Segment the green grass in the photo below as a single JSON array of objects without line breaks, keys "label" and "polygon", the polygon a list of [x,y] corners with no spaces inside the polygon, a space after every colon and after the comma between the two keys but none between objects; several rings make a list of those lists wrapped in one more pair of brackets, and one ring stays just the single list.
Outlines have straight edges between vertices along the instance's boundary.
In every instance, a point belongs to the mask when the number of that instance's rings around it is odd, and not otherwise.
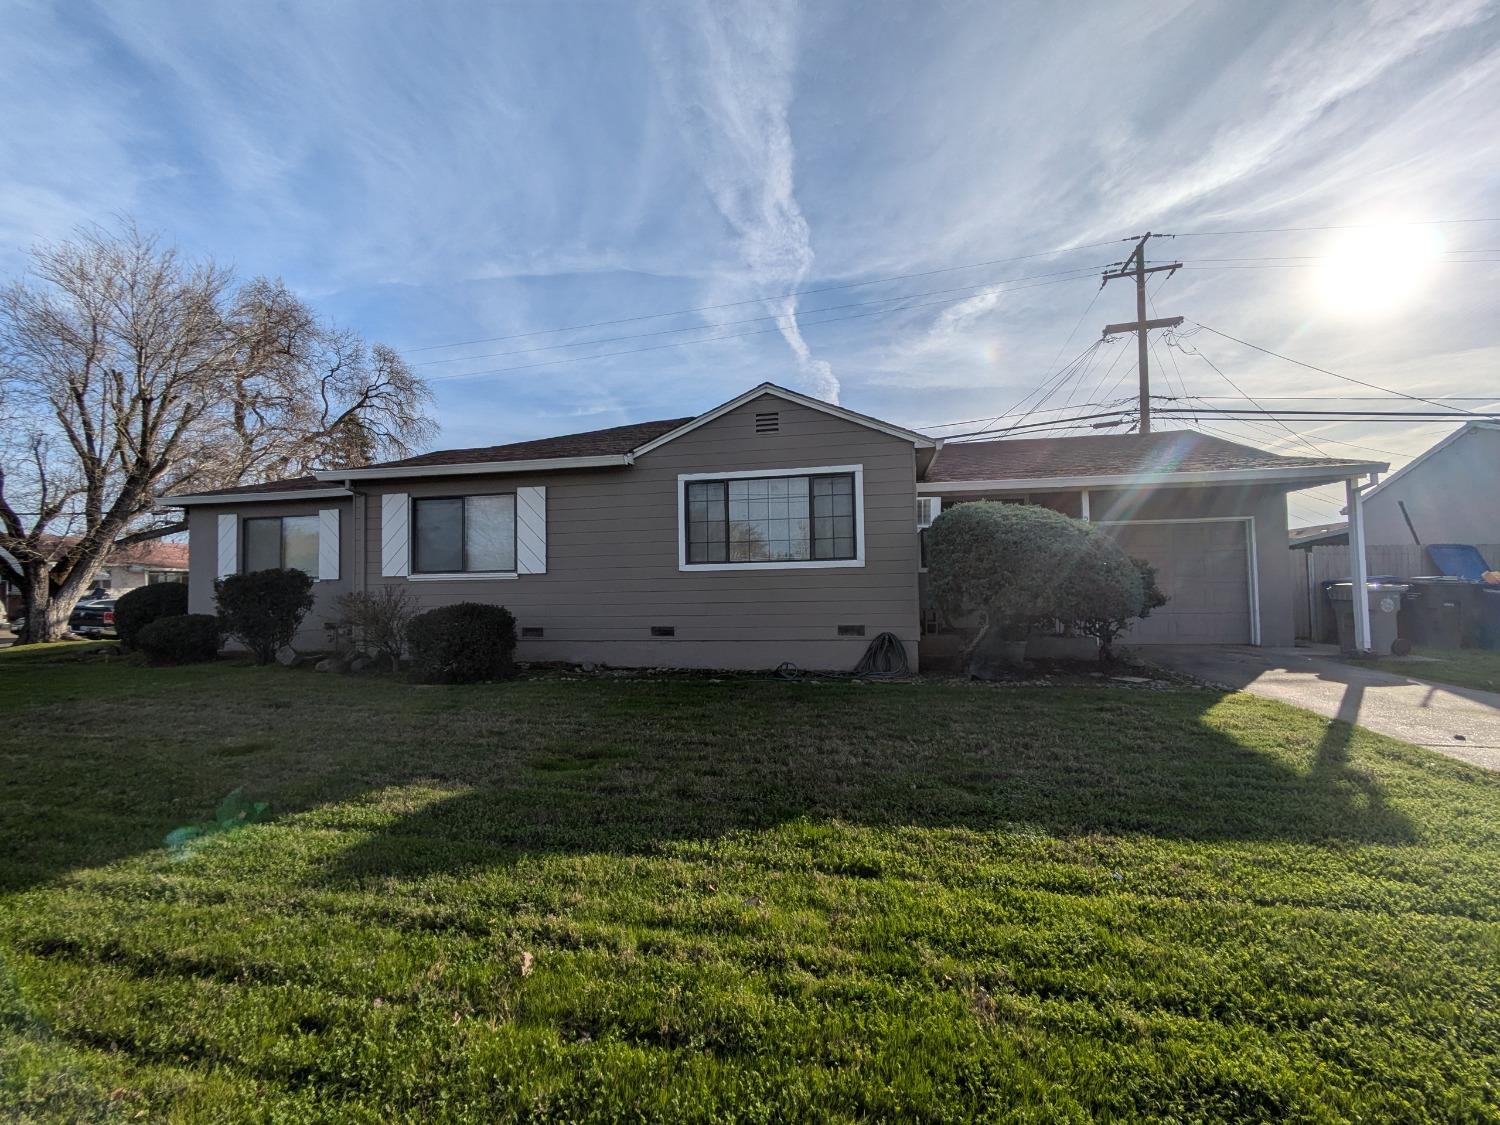
[{"label": "green grass", "polygon": [[[159,670],[61,653],[0,653],[0,1118],[28,1120],[398,1121],[591,1120],[1493,1120],[1500,1111],[1500,783],[1494,775],[1264,700],[1212,692],[786,683],[762,680],[532,680],[468,689],[228,665]],[[264,820],[169,851],[167,832],[207,820],[234,789],[268,805]]]},{"label": "green grass", "polygon": [[1435,650],[1417,650],[1416,654],[1430,659],[1418,661],[1396,658],[1384,658],[1361,663],[1362,665],[1393,674],[1465,688],[1496,692],[1500,690],[1500,652],[1479,649]]}]

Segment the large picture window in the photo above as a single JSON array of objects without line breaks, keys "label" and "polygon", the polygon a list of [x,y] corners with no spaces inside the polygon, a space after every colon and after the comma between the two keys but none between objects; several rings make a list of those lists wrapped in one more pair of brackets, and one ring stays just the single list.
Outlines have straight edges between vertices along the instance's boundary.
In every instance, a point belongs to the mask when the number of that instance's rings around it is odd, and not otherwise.
[{"label": "large picture window", "polygon": [[516,570],[515,499],[513,493],[454,497],[413,499],[412,504],[414,571],[420,573],[511,572]]},{"label": "large picture window", "polygon": [[319,538],[319,517],[315,515],[248,518],[244,520],[244,572],[279,568],[298,569],[316,578],[318,574]]},{"label": "large picture window", "polygon": [[779,563],[854,560],[857,556],[856,481],[853,472],[695,480],[686,481],[684,510],[686,554],[687,565]]}]

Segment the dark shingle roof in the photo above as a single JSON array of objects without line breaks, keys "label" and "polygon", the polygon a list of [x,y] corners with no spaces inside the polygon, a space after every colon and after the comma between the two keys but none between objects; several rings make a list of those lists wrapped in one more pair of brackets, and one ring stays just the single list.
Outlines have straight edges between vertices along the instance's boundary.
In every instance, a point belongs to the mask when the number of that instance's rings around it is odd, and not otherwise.
[{"label": "dark shingle roof", "polygon": [[1367,463],[1329,458],[1287,457],[1192,431],[1167,431],[1148,434],[1108,435],[950,443],[944,446],[925,478],[926,483],[1162,474],[1310,467],[1357,467]]},{"label": "dark shingle roof", "polygon": [[270,481],[219,489],[188,490],[187,494],[199,493],[215,495],[235,495],[268,492],[298,491],[305,489],[325,489],[338,487],[336,483],[319,480],[311,475],[301,477]]},{"label": "dark shingle roof", "polygon": [[437,451],[400,460],[375,464],[368,468],[403,468],[619,454],[627,453],[693,420],[687,417],[638,423],[579,433],[494,446]]}]

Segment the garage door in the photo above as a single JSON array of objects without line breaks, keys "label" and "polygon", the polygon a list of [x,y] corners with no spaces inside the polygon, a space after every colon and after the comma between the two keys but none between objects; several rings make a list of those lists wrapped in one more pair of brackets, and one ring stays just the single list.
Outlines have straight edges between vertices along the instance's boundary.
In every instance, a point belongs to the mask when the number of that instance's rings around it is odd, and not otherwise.
[{"label": "garage door", "polygon": [[1123,638],[1124,644],[1249,644],[1252,640],[1249,583],[1248,523],[1240,520],[1231,521],[1100,524],[1115,537],[1127,554],[1147,560],[1156,567],[1158,583],[1170,601],[1137,624]]}]

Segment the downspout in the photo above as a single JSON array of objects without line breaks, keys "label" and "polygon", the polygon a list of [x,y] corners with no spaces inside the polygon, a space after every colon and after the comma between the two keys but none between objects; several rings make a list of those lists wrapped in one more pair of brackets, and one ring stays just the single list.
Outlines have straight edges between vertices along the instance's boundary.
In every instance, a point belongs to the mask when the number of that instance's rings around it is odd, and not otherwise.
[{"label": "downspout", "polygon": [[367,547],[366,494],[355,487],[353,481],[347,478],[342,483],[351,496],[354,536],[355,540],[352,583],[351,588],[355,593],[362,593],[366,590],[368,573],[366,563]]}]

